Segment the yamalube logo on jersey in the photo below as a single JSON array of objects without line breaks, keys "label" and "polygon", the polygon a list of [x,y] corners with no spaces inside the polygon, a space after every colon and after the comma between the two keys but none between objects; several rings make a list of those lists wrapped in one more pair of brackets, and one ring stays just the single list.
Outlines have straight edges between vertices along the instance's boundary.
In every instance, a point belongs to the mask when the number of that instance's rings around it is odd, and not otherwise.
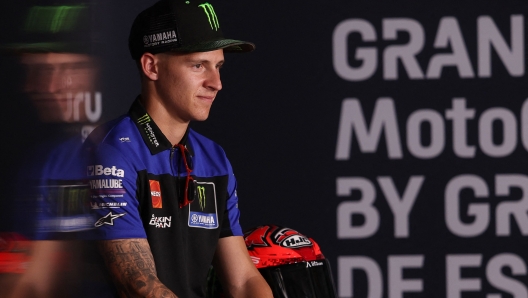
[{"label": "yamalube logo on jersey", "polygon": [[114,166],[110,167],[105,167],[102,165],[89,165],[87,168],[87,175],[90,176],[109,175],[117,177],[124,177],[124,171],[123,169],[119,169]]},{"label": "yamalube logo on jersey", "polygon": [[91,189],[121,189],[123,188],[122,183],[122,179],[95,179],[89,181]]},{"label": "yamalube logo on jersey", "polygon": [[157,217],[153,214],[152,213],[152,217],[150,221],[149,220],[149,225],[155,226],[157,228],[170,228],[171,226],[171,216],[167,217]]}]

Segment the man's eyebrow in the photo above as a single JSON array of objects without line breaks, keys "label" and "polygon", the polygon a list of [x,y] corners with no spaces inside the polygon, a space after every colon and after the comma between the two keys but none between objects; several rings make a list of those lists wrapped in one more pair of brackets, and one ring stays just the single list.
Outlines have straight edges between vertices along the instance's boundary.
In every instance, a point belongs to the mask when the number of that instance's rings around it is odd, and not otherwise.
[{"label": "man's eyebrow", "polygon": [[[213,64],[213,62],[209,60],[205,59],[189,59],[185,62],[192,63],[199,63],[204,64],[208,63]],[[224,64],[225,60],[221,60],[216,63],[217,64]]]}]

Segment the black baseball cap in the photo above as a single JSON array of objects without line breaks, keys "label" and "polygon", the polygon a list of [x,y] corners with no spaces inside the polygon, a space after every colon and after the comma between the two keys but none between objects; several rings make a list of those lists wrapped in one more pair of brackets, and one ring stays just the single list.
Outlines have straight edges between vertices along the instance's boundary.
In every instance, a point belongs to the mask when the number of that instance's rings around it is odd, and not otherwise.
[{"label": "black baseball cap", "polygon": [[129,37],[129,48],[132,58],[137,60],[146,52],[154,54],[168,51],[183,52],[204,52],[222,49],[226,52],[249,52],[255,49],[255,45],[249,42],[224,38],[221,30],[219,21],[212,5],[207,2],[192,0],[160,0],[152,6],[141,12],[136,18],[133,23]]},{"label": "black baseball cap", "polygon": [[39,5],[31,6],[28,11],[24,22],[14,40],[11,42],[0,45],[1,50],[5,52],[14,54],[27,53],[34,53],[58,52],[88,54],[96,54],[99,43],[96,37],[97,33],[93,22],[94,14],[94,9],[93,5],[77,4],[70,0],[57,2],[53,1],[53,5]]}]

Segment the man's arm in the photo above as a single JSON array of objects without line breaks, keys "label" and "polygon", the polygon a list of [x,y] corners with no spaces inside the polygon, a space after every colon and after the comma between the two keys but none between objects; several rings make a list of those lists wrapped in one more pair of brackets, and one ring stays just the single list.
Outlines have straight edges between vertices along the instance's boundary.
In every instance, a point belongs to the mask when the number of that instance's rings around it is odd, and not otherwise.
[{"label": "man's arm", "polygon": [[63,241],[44,240],[32,241],[32,251],[28,269],[22,275],[14,287],[13,293],[10,297],[14,298],[31,297],[52,297],[57,295],[56,291],[60,282],[60,270],[56,264],[57,256],[68,247],[67,242]]},{"label": "man's arm", "polygon": [[134,239],[129,239],[109,240],[99,241],[99,248],[101,253],[119,291],[121,297],[177,297],[174,293],[165,286],[157,277],[155,265],[149,244],[146,239],[136,238]]},{"label": "man's arm", "polygon": [[226,291],[230,297],[272,298],[272,293],[267,283],[250,259],[244,240],[241,236],[232,236],[219,239],[213,263],[215,269]]}]

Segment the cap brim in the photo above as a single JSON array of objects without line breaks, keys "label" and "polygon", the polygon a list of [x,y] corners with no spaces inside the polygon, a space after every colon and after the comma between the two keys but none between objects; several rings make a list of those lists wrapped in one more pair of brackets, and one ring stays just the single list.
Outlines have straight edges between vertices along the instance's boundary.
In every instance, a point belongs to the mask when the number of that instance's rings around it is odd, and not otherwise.
[{"label": "cap brim", "polygon": [[178,52],[203,52],[212,51],[220,49],[224,49],[224,52],[238,53],[251,52],[256,48],[254,44],[249,42],[237,40],[229,39],[220,39],[222,40],[209,41],[187,46],[183,46],[171,49],[171,51]]}]

